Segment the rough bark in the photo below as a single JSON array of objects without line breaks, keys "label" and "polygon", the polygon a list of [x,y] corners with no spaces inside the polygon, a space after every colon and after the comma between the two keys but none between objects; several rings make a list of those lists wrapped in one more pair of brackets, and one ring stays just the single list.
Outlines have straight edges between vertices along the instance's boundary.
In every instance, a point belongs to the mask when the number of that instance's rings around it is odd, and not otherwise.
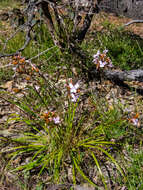
[{"label": "rough bark", "polygon": [[104,77],[107,79],[114,81],[136,81],[143,82],[143,70],[137,69],[139,70],[124,71],[113,70],[115,71],[107,70],[105,70],[104,73]]}]

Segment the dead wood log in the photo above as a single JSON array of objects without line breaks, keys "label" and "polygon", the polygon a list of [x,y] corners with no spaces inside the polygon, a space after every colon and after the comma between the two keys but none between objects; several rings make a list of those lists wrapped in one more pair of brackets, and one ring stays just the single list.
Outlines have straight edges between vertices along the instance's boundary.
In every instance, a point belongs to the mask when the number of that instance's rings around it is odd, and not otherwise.
[{"label": "dead wood log", "polygon": [[137,70],[124,71],[114,70],[105,70],[104,73],[104,77],[107,79],[114,81],[120,81],[124,82],[125,81],[136,81],[143,82],[143,70],[139,69]]},{"label": "dead wood log", "polygon": [[93,80],[94,79],[100,80],[98,79],[102,78],[115,82],[116,84],[120,83],[124,83],[126,81],[130,81],[128,82],[134,81],[143,82],[143,70],[140,69],[127,71],[113,70],[108,70],[106,69],[102,72],[98,70],[92,68],[92,69],[88,71],[89,79]]}]

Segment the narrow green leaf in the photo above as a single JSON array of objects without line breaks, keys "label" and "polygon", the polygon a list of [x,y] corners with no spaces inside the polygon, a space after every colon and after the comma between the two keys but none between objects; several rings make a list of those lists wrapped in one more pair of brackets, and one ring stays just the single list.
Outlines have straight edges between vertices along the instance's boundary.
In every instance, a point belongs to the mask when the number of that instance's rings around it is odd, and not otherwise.
[{"label": "narrow green leaf", "polygon": [[100,174],[102,180],[106,190],[108,190],[107,185],[105,181],[105,179],[99,164],[98,161],[95,156],[93,152],[91,152],[91,154],[95,162]]},{"label": "narrow green leaf", "polygon": [[116,166],[118,170],[119,170],[122,175],[122,177],[123,175],[126,180],[126,178],[122,170],[116,161],[107,151],[100,147],[96,146],[97,150],[98,149],[107,155],[112,161]]},{"label": "narrow green leaf", "polygon": [[90,183],[90,184],[99,189],[99,187],[87,177],[78,164],[77,160],[74,156],[73,158],[73,161],[76,168],[84,179]]}]

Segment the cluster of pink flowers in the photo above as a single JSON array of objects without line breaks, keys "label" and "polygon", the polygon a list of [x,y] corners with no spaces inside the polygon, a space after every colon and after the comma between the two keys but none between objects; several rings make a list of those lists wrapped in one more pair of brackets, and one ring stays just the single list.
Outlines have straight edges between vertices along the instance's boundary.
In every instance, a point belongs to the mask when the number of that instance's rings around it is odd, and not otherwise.
[{"label": "cluster of pink flowers", "polygon": [[79,91],[79,83],[77,83],[74,85],[72,84],[72,80],[68,85],[69,92],[71,99],[72,102],[76,102],[79,97],[78,93]]},{"label": "cluster of pink flowers", "polygon": [[61,121],[59,116],[54,113],[56,112],[50,112],[49,110],[49,112],[42,114],[41,118],[42,118],[47,122],[45,123],[49,124],[49,122],[53,122],[55,124],[60,124],[61,122]]},{"label": "cluster of pink flowers", "polygon": [[93,61],[95,64],[97,69],[103,68],[106,67],[113,67],[113,65],[110,59],[107,55],[108,50],[105,49],[102,54],[99,50],[98,50],[96,54],[93,55],[93,59],[94,57]]}]

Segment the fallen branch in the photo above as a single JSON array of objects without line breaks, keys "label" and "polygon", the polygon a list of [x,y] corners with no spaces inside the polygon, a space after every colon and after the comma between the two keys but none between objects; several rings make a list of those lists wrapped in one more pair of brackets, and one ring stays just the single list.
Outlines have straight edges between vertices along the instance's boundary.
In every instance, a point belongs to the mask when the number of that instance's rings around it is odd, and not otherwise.
[{"label": "fallen branch", "polygon": [[104,71],[104,77],[107,79],[114,81],[123,81],[121,82],[128,81],[136,81],[143,82],[143,70],[138,69],[138,70],[122,71],[115,70],[113,71],[108,70]]},{"label": "fallen branch", "polygon": [[143,20],[133,20],[125,24],[123,25],[126,26],[136,23],[143,23]]}]

